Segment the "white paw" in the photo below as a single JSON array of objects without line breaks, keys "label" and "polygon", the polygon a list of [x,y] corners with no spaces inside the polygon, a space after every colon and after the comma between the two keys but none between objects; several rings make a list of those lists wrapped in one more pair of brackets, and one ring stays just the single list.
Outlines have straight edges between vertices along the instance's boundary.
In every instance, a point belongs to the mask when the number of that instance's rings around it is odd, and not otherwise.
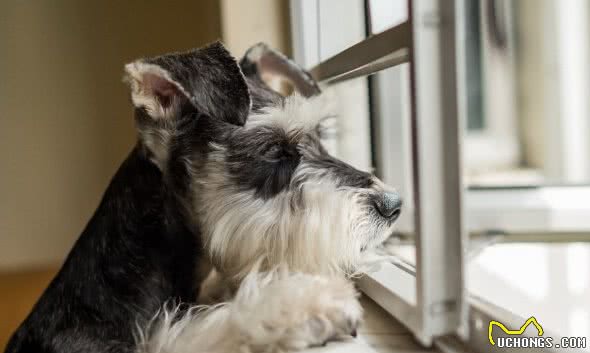
[{"label": "white paw", "polygon": [[353,284],[343,278],[334,278],[303,274],[273,275],[245,279],[236,297],[232,319],[244,336],[244,343],[253,351],[277,352],[298,350],[312,346],[324,345],[329,341],[341,339],[356,335],[356,330],[362,319],[362,310]]}]

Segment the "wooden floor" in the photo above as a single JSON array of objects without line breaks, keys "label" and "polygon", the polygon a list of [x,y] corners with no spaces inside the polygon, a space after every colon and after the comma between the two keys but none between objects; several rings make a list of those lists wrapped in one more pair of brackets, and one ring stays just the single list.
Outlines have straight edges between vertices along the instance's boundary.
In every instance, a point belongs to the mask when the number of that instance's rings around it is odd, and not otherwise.
[{"label": "wooden floor", "polygon": [[57,270],[56,268],[43,269],[14,272],[0,272],[0,352],[4,351],[4,349],[10,336],[30,311],[32,307],[55,274]]}]

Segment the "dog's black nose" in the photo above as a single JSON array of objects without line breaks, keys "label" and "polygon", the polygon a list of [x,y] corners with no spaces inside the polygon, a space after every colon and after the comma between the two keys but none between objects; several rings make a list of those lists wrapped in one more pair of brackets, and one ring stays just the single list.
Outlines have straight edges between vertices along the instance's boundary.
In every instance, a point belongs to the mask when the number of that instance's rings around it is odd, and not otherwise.
[{"label": "dog's black nose", "polygon": [[401,212],[402,201],[398,193],[392,192],[386,192],[381,195],[382,196],[375,199],[375,206],[378,212],[384,217],[389,219],[396,220],[399,216]]}]

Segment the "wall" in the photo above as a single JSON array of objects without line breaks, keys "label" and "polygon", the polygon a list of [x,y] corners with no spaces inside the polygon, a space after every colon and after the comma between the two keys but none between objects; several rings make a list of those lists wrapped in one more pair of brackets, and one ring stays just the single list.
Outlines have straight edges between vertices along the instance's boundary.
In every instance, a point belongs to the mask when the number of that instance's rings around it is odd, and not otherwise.
[{"label": "wall", "polygon": [[40,1],[0,1],[0,270],[33,268],[60,263],[94,211],[111,177],[134,143],[135,136],[127,87],[121,81],[124,64],[138,57],[200,46],[221,37],[219,2],[215,1],[177,1],[173,2],[117,1],[82,2],[73,0]]},{"label": "wall", "polygon": [[289,0],[221,0],[222,28],[222,32],[224,41],[228,47],[236,56],[240,56],[252,45],[258,42],[264,42],[288,55],[291,53],[290,27],[289,14]]}]

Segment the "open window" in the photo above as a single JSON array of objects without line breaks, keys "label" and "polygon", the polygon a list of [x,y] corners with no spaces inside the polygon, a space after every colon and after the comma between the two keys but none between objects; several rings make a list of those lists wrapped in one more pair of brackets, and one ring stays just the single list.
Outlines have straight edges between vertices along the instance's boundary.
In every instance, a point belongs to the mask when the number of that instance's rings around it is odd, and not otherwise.
[{"label": "open window", "polygon": [[590,306],[584,298],[590,297],[590,109],[590,5],[584,0],[558,2],[550,0],[532,1],[489,0],[485,1],[365,0],[291,0],[294,59],[311,69],[314,76],[337,94],[344,113],[339,119],[339,137],[332,149],[342,158],[362,169],[371,169],[387,183],[396,187],[405,200],[393,251],[398,259],[358,281],[363,291],[408,327],[423,344],[448,344],[449,337],[466,341],[483,352],[489,347],[487,325],[493,319],[518,327],[533,314],[553,336],[582,336],[590,331]]}]

